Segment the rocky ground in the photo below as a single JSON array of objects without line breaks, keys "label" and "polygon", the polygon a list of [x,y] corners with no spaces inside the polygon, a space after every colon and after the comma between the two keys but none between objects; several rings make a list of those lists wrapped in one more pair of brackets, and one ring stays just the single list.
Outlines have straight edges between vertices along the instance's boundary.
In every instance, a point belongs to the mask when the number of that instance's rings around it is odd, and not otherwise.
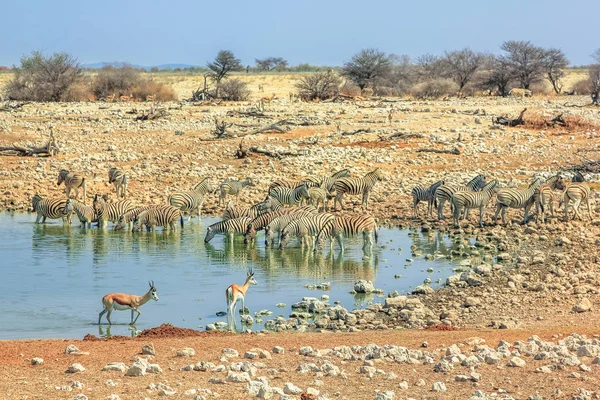
[{"label": "rocky ground", "polygon": [[[124,372],[100,372],[108,362],[123,362],[128,370],[144,342],[122,339],[76,344],[90,355],[74,356],[61,354],[67,343],[60,341],[0,342],[0,367],[5,378],[0,389],[9,398],[70,398],[81,392],[93,399],[115,394],[123,398],[156,398],[161,391],[179,397],[249,398],[291,388],[288,382],[323,398],[376,398],[376,390],[395,392],[395,397],[381,393],[378,398],[526,398],[530,396],[588,398],[586,390],[597,391],[595,363],[599,341],[592,341],[598,312],[600,207],[593,200],[591,219],[566,223],[555,217],[549,224],[517,224],[523,213],[511,209],[509,226],[490,226],[492,208],[487,209],[485,228],[476,227],[474,218],[457,230],[445,221],[413,219],[409,192],[416,183],[430,184],[439,179],[462,184],[476,174],[525,186],[535,174],[547,176],[586,159],[598,160],[599,109],[583,106],[589,99],[582,98],[468,99],[423,102],[400,100],[310,104],[280,100],[266,105],[262,113],[253,103],[209,105],[178,103],[160,105],[169,115],[154,121],[134,121],[150,105],[133,103],[31,104],[18,111],[0,113],[0,146],[44,142],[51,126],[62,150],[60,155],[50,158],[0,156],[0,208],[25,212],[34,193],[60,197],[63,188],[55,186],[57,170],[64,168],[86,174],[89,198],[93,193],[108,193],[107,170],[115,165],[130,174],[130,197],[138,204],[163,203],[170,192],[190,188],[207,175],[217,183],[229,177],[249,177],[258,183],[241,196],[245,205],[260,200],[273,180],[325,174],[348,167],[356,177],[376,167],[384,169],[384,180],[376,185],[369,209],[382,224],[410,225],[427,232],[443,231],[462,246],[456,257],[463,257],[465,268],[437,292],[425,284],[408,297],[391,295],[384,304],[350,312],[309,299],[296,312],[317,315],[313,323],[299,317],[276,321],[271,328],[280,331],[313,328],[330,334],[282,334],[164,338],[153,340],[158,355],[147,363],[158,364],[163,373],[127,378]],[[583,128],[506,128],[493,125],[492,116],[505,115],[515,117],[526,106],[528,115],[549,119],[561,113],[587,121]],[[274,157],[255,154],[240,160],[233,156],[243,137],[243,147],[274,153]],[[225,139],[214,138],[215,119],[232,124]],[[221,214],[216,197],[208,197],[204,213]],[[407,347],[338,349],[334,347],[371,344]],[[68,375],[63,372],[74,362],[81,363],[87,371]],[[198,355],[188,358],[176,356],[177,349],[194,347]],[[354,212],[363,212],[359,198],[347,198],[347,204]],[[233,346],[241,355],[228,359],[220,351]],[[598,188],[598,174],[585,174],[593,188]],[[207,371],[181,371],[182,367],[193,364]],[[44,357],[44,365],[30,366],[32,357]],[[251,134],[274,124],[278,131]],[[285,354],[275,354],[272,346],[284,346]],[[429,327],[436,331],[398,329]],[[83,388],[72,387],[71,381],[83,382]],[[258,358],[244,358],[246,352],[256,353]],[[420,249],[412,248],[414,257],[420,256]],[[448,152],[430,154],[422,149]],[[459,326],[459,331],[439,330]],[[589,339],[567,334],[587,334]],[[226,380],[243,379],[239,384]]]}]

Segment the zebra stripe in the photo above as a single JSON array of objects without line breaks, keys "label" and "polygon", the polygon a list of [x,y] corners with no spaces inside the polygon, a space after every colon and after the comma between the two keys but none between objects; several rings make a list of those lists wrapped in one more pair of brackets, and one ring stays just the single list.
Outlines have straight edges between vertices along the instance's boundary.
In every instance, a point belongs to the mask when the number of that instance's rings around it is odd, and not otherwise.
[{"label": "zebra stripe", "polygon": [[225,220],[246,217],[254,218],[264,212],[262,202],[254,205],[250,207],[244,206],[237,206],[231,199],[227,204],[222,217]]},{"label": "zebra stripe", "polygon": [[280,201],[273,197],[269,195],[268,194],[266,198],[265,199],[261,204],[262,206],[261,211],[264,212],[271,212],[280,210],[285,208],[284,206]]},{"label": "zebra stripe", "polygon": [[562,196],[561,203],[564,203],[565,213],[565,218],[567,222],[569,219],[569,207],[571,200],[573,203],[573,208],[575,215],[574,219],[577,218],[582,219],[579,209],[581,202],[585,200],[587,208],[588,213],[588,217],[591,221],[592,217],[592,214],[590,202],[591,195],[591,191],[589,187],[584,183],[575,182],[568,185]]},{"label": "zebra stripe", "polygon": [[107,221],[116,222],[119,220],[120,216],[133,209],[134,207],[130,200],[123,200],[112,203],[108,203],[99,195],[97,194],[94,196],[93,207],[98,217],[98,227],[106,227]]},{"label": "zebra stripe", "polygon": [[302,199],[309,199],[309,193],[306,184],[303,184],[293,189],[291,189],[279,186],[274,188],[269,192],[269,196],[278,200],[282,204],[292,206],[299,205]]},{"label": "zebra stripe", "polygon": [[315,206],[318,210],[320,205],[322,205],[323,211],[327,211],[329,206],[329,200],[330,198],[328,192],[324,188],[320,187],[314,187],[308,189],[308,196],[309,194],[308,204]]},{"label": "zebra stripe", "polygon": [[248,224],[253,220],[248,217],[240,217],[242,218],[230,219],[225,221],[221,221],[211,225],[207,228],[207,232],[204,241],[206,243],[210,242],[217,234],[222,234],[226,235],[232,244],[235,233],[236,234],[245,234]]},{"label": "zebra stripe", "polygon": [[[315,250],[322,247],[324,241],[328,238],[336,240],[342,252],[344,251],[344,238],[357,236],[362,234],[363,238],[363,251],[370,252],[373,245],[373,235],[376,243],[378,238],[377,227],[375,219],[371,216],[365,215],[357,215],[353,216],[341,215],[336,217],[333,221],[328,222],[318,234],[315,243],[316,245]],[[333,240],[330,245],[333,246]]]},{"label": "zebra stripe", "polygon": [[142,212],[149,209],[159,207],[158,205],[147,205],[133,208],[132,210],[128,211],[120,216],[118,220],[116,225],[114,226],[114,230],[120,230],[127,226],[129,227],[130,224],[133,224],[134,219]]},{"label": "zebra stripe", "polygon": [[418,209],[417,207],[420,201],[426,201],[428,205],[426,216],[427,218],[431,215],[436,198],[436,191],[440,186],[444,185],[444,181],[443,180],[433,183],[428,189],[419,184],[412,189],[411,193],[413,200],[414,215],[418,218]]},{"label": "zebra stripe", "polygon": [[535,202],[535,192],[538,187],[542,185],[543,181],[539,178],[537,178],[525,189],[505,188],[498,191],[497,196],[496,211],[494,217],[494,221],[495,223],[501,210],[502,212],[502,223],[506,225],[506,220],[505,215],[508,208],[524,208],[524,216],[523,223],[527,223],[528,211]]},{"label": "zebra stripe", "polygon": [[225,199],[228,194],[236,196],[236,201],[240,200],[239,199],[239,194],[241,190],[247,186],[255,186],[250,178],[245,179],[240,181],[230,180],[225,180],[220,186],[219,205],[225,204]]},{"label": "zebra stripe", "polygon": [[291,222],[299,218],[310,215],[316,213],[312,210],[299,208],[294,211],[278,217],[274,218],[265,228],[265,244],[267,247],[273,244],[275,239],[275,234],[279,235],[285,227]]},{"label": "zebra stripe", "polygon": [[334,184],[335,191],[336,193],[334,203],[334,210],[337,210],[337,203],[339,203],[342,210],[344,209],[342,199],[344,194],[355,195],[362,194],[362,200],[361,205],[365,205],[365,208],[368,209],[368,202],[370,193],[377,181],[381,181],[383,177],[380,167],[368,173],[364,177],[348,178],[339,178]]},{"label": "zebra stripe", "polygon": [[[479,208],[480,213],[479,222],[480,227],[483,227],[483,209],[489,202],[495,191],[497,185],[497,181],[493,180],[486,185],[480,192],[463,191],[459,191],[452,196],[451,201],[453,208],[453,218],[454,224],[457,228],[459,225],[458,221],[462,208]],[[465,218],[467,218],[466,211],[465,213]]]},{"label": "zebra stripe", "polygon": [[92,223],[97,221],[98,219],[93,207],[85,205],[84,203],[74,199],[68,198],[65,204],[63,212],[66,214],[74,212],[78,217],[81,223],[81,226],[90,228]]},{"label": "zebra stripe", "polygon": [[254,218],[248,225],[245,235],[244,243],[253,242],[255,238],[258,231],[265,229],[268,224],[276,218],[285,215],[300,212],[304,212],[315,213],[318,211],[312,206],[308,205],[308,206],[295,207],[289,208],[282,208],[276,211],[264,213]]},{"label": "zebra stripe", "polygon": [[447,200],[451,204],[451,199],[454,193],[465,191],[471,191],[473,192],[481,190],[486,184],[485,180],[485,176],[480,174],[476,176],[464,186],[454,185],[448,185],[444,184],[439,187],[436,191],[436,196],[435,198],[438,204],[438,219],[441,220],[445,219],[443,215],[443,206]]},{"label": "zebra stripe", "polygon": [[209,178],[205,178],[190,191],[186,191],[176,192],[168,196],[167,203],[172,206],[178,208],[183,213],[189,213],[189,219],[191,219],[193,210],[197,210],[199,221],[201,217],[201,210],[204,200],[204,196],[208,193],[214,191],[210,183]]},{"label": "zebra stripe", "polygon": [[312,241],[314,245],[314,239],[317,235],[329,221],[335,220],[335,218],[332,214],[326,213],[321,213],[319,214],[312,214],[295,219],[285,226],[281,232],[281,239],[279,245],[280,250],[284,248],[293,236],[297,237],[301,239],[302,246],[303,248],[305,243],[310,249]]},{"label": "zebra stripe", "polygon": [[549,207],[552,217],[554,217],[554,205],[553,190],[557,189],[560,190],[565,190],[565,186],[563,178],[558,174],[547,179],[546,182],[535,190],[534,197],[536,205],[536,209],[540,218],[540,221],[544,223],[546,215],[546,209]]},{"label": "zebra stripe", "polygon": [[80,186],[83,190],[83,199],[84,205],[86,200],[86,182],[84,177],[76,173],[71,173],[67,170],[63,169],[59,171],[57,178],[57,186],[60,186],[64,181],[66,197],[70,197],[71,190],[75,190],[75,197],[77,200]]},{"label": "zebra stripe", "polygon": [[114,167],[109,170],[108,174],[109,180],[109,184],[113,182],[115,189],[117,198],[121,197],[126,198],[127,193],[128,181],[128,176],[116,168]]},{"label": "zebra stripe", "polygon": [[160,205],[142,211],[134,218],[132,231],[136,231],[140,230],[142,225],[145,225],[147,231],[154,231],[157,226],[162,226],[166,230],[176,230],[177,222],[179,219],[182,229],[184,225],[183,218],[180,210],[178,208],[168,205]]},{"label": "zebra stripe", "polygon": [[60,198],[44,198],[37,194],[32,197],[32,210],[37,213],[35,224],[45,223],[46,218],[55,219],[61,218],[63,220],[63,224],[71,224],[71,213],[65,213],[64,210],[66,203],[66,199]]}]

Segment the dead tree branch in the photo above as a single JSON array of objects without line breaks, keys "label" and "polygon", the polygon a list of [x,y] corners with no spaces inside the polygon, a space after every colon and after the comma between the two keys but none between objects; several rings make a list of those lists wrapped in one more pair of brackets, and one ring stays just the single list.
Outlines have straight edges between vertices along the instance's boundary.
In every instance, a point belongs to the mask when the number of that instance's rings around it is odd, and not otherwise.
[{"label": "dead tree branch", "polygon": [[152,106],[151,108],[148,112],[144,112],[140,115],[135,118],[136,121],[142,121],[155,120],[169,115],[165,108],[156,109]]},{"label": "dead tree branch", "polygon": [[215,117],[215,129],[210,132],[215,135],[218,138],[224,138],[228,133],[227,134],[227,129],[231,127],[233,123],[228,123],[224,121],[219,122]]},{"label": "dead tree branch", "polygon": [[527,110],[527,108],[526,108],[521,111],[521,112],[519,116],[515,119],[510,119],[506,116],[500,116],[492,119],[493,123],[500,125],[513,127],[524,124],[524,117],[523,119],[524,114]]},{"label": "dead tree branch", "polygon": [[420,148],[422,149],[417,149],[416,152],[420,152],[439,153],[446,154],[461,155],[460,151],[456,148],[450,149],[452,150],[442,149],[438,149]]},{"label": "dead tree branch", "polygon": [[261,149],[255,146],[248,148],[248,152],[264,155],[275,158],[280,159],[287,156],[298,156],[304,154],[300,152],[286,151],[279,151],[273,150]]},{"label": "dead tree branch", "polygon": [[345,131],[341,133],[342,136],[346,136],[355,135],[361,133],[372,133],[372,130],[369,128],[362,128],[352,131]]},{"label": "dead tree branch", "polygon": [[11,146],[0,147],[0,152],[3,155],[33,156],[36,157],[49,157],[57,155],[60,151],[57,143],[54,137],[53,131],[51,129],[48,142],[42,146],[30,146],[28,147],[15,145]]}]

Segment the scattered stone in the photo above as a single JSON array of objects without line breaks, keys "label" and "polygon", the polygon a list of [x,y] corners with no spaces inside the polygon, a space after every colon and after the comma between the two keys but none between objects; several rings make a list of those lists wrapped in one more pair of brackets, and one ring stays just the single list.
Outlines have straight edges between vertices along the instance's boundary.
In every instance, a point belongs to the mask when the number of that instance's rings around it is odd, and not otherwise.
[{"label": "scattered stone", "polygon": [[444,382],[434,382],[432,386],[432,391],[435,392],[446,392],[447,390],[446,386]]},{"label": "scattered stone", "polygon": [[393,400],[395,397],[395,393],[392,391],[387,391],[383,392],[378,392],[375,397],[374,400]]},{"label": "scattered stone", "polygon": [[150,355],[155,356],[156,354],[154,345],[151,343],[142,346],[142,355]]},{"label": "scattered stone", "polygon": [[293,384],[293,383],[288,382],[284,384],[283,391],[285,394],[294,395],[298,395],[302,393],[303,392],[302,389],[301,389]]},{"label": "scattered stone", "polygon": [[44,364],[44,360],[43,358],[35,357],[31,359],[31,364],[34,365],[42,365]]},{"label": "scattered stone", "polygon": [[283,347],[279,346],[274,346],[272,350],[274,354],[284,354],[285,350]]},{"label": "scattered stone", "polygon": [[195,356],[195,350],[192,348],[185,348],[178,350],[176,354],[179,357],[190,357]]},{"label": "scattered stone", "polygon": [[583,312],[590,311],[592,307],[592,305],[591,301],[587,298],[583,298],[574,306],[573,307],[573,311],[579,313]]},{"label": "scattered stone", "polygon": [[66,371],[66,373],[77,373],[85,371],[85,369],[82,365],[78,363],[73,363],[75,364],[70,365]]},{"label": "scattered stone", "polygon": [[516,357],[512,357],[507,363],[506,366],[511,367],[516,367],[521,368],[525,367],[526,363],[523,359],[520,358],[515,356]]},{"label": "scattered stone", "polygon": [[357,293],[372,293],[375,289],[373,284],[371,281],[365,280],[359,280],[354,283],[354,291]]},{"label": "scattered stone", "polygon": [[124,373],[127,369],[126,365],[124,363],[120,362],[112,362],[103,367],[102,371],[118,371],[122,373]]},{"label": "scattered stone", "polygon": [[129,368],[126,373],[125,376],[137,377],[146,375],[147,366],[148,365],[141,362],[134,362]]},{"label": "scattered stone", "polygon": [[242,372],[238,373],[233,371],[229,371],[227,376],[226,379],[227,382],[239,383],[246,382],[250,382],[251,380],[249,374],[246,372]]},{"label": "scattered stone", "polygon": [[237,350],[229,348],[224,348],[226,349],[222,349],[221,354],[228,358],[232,358],[239,357],[239,354]]}]

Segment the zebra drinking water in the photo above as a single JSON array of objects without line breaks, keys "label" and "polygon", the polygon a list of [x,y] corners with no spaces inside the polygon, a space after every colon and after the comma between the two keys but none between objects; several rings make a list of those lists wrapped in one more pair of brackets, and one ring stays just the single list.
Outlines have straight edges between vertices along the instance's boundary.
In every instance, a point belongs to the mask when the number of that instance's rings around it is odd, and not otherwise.
[{"label": "zebra drinking water", "polygon": [[190,191],[184,191],[176,192],[168,196],[167,200],[168,204],[179,209],[183,213],[189,213],[189,217],[188,221],[191,220],[193,211],[197,211],[199,221],[201,217],[201,211],[205,195],[208,193],[213,193],[216,189],[211,184],[209,178],[205,178]]}]

